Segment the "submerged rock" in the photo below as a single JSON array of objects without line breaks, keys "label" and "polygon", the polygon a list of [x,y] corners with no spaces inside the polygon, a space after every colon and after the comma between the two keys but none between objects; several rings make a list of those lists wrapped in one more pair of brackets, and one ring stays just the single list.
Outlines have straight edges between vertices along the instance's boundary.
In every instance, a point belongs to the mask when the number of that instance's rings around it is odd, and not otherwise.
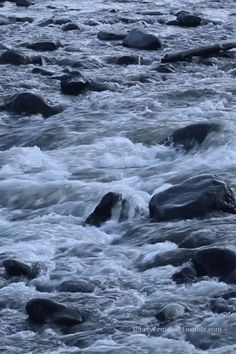
[{"label": "submerged rock", "polygon": [[104,31],[99,31],[97,35],[97,38],[100,40],[106,41],[110,41],[123,40],[127,35],[127,33],[110,32]]},{"label": "submerged rock", "polygon": [[175,72],[175,68],[170,64],[159,64],[155,69],[157,72],[165,74],[173,73]]},{"label": "submerged rock", "polygon": [[186,308],[182,304],[174,303],[170,303],[166,305],[156,314],[156,318],[161,322],[170,322],[181,317],[183,317],[186,312]]},{"label": "submerged rock", "polygon": [[71,23],[71,19],[69,18],[57,18],[59,19],[55,19],[53,22],[54,24],[59,25],[64,25],[68,23]]},{"label": "submerged rock", "polygon": [[234,273],[236,269],[236,253],[230,249],[214,247],[215,248],[208,248],[196,251],[193,256],[192,261],[197,274],[197,276],[219,277],[220,280],[227,282],[231,277]]},{"label": "submerged rock", "polygon": [[86,293],[90,293],[94,291],[95,287],[93,284],[91,284],[84,280],[77,280],[75,281],[64,281],[64,282],[60,284],[59,289],[60,291],[67,292],[73,292],[71,293],[77,292]]},{"label": "submerged rock", "polygon": [[26,278],[32,279],[36,277],[39,273],[39,268],[37,265],[37,264],[32,265],[18,260],[10,259],[5,259],[2,264],[5,269],[6,274],[8,277],[23,276],[28,277]]},{"label": "submerged rock", "polygon": [[27,16],[23,16],[21,17],[15,17],[15,21],[18,22],[23,22],[21,23],[27,22],[31,23],[34,22],[34,18]]},{"label": "submerged rock", "polygon": [[50,299],[42,298],[35,298],[26,303],[26,311],[28,315],[30,320],[36,323],[42,324],[46,323],[67,326],[71,326],[76,325],[83,322],[84,319],[81,313],[77,308],[59,303]]},{"label": "submerged rock", "polygon": [[59,113],[62,111],[62,107],[59,105],[51,106],[46,103],[43,98],[35,94],[28,92],[25,92],[14,95],[7,103],[0,107],[3,110],[5,110],[13,113],[20,114],[24,113],[28,115],[38,114],[39,113],[43,115],[43,117],[47,118],[51,116]]},{"label": "submerged rock", "polygon": [[227,300],[233,298],[235,298],[236,300],[236,289],[229,289],[225,291],[222,296],[223,298],[223,299]]},{"label": "submerged rock", "polygon": [[181,183],[156,194],[152,197],[149,203],[150,217],[157,221],[163,221],[183,219],[190,219],[198,217],[203,217],[212,212],[225,212],[235,214],[236,212],[236,205],[234,195],[231,189],[225,182],[213,175],[202,175],[190,178]]},{"label": "submerged rock", "polygon": [[226,300],[222,299],[213,299],[210,303],[210,307],[212,312],[220,314],[223,313],[230,313],[235,312],[235,306],[230,305]]},{"label": "submerged rock", "polygon": [[80,29],[78,25],[76,23],[70,22],[68,23],[66,23],[62,28],[63,31],[67,31],[78,30]]},{"label": "submerged rock", "polygon": [[0,26],[3,26],[11,24],[12,22],[10,18],[5,16],[1,14],[0,17]]},{"label": "submerged rock", "polygon": [[140,56],[134,55],[123,55],[125,56],[116,57],[118,58],[113,58],[113,63],[119,65],[140,65],[142,62],[142,58]]},{"label": "submerged rock", "polygon": [[15,2],[16,6],[23,7],[28,7],[32,5],[33,5],[35,4],[30,1],[26,0],[15,0]]},{"label": "submerged rock", "polygon": [[135,29],[129,32],[129,33],[125,38],[123,42],[123,46],[133,48],[147,50],[156,50],[161,48],[161,43],[160,39],[156,36],[152,34],[147,33],[141,30]]},{"label": "submerged rock", "polygon": [[139,269],[142,271],[156,267],[164,266],[168,265],[179,266],[188,261],[191,259],[194,253],[194,250],[186,249],[180,249],[178,248],[173,250],[158,254],[151,259],[152,260],[142,262],[139,266]]},{"label": "submerged rock", "polygon": [[173,132],[168,138],[164,140],[163,144],[169,146],[171,145],[175,147],[180,147],[187,151],[193,148],[197,145],[202,143],[209,134],[214,131],[216,132],[220,130],[220,125],[215,123],[195,123],[182,128],[180,128]]},{"label": "submerged rock", "polygon": [[195,268],[191,265],[187,265],[179,271],[175,273],[172,275],[172,279],[178,284],[188,283],[192,283],[197,276],[197,274]]},{"label": "submerged rock", "polygon": [[179,248],[191,248],[191,249],[209,245],[213,243],[214,243],[215,240],[213,236],[210,236],[205,234],[194,233],[190,235],[185,237],[183,241],[179,244]]},{"label": "submerged rock", "polygon": [[88,224],[96,226],[100,226],[105,222],[112,218],[112,210],[116,205],[118,202],[122,200],[122,194],[110,192],[103,196],[103,197],[92,213],[87,217],[86,222]]},{"label": "submerged rock", "polygon": [[47,70],[43,68],[37,67],[36,67],[32,69],[32,73],[35,74],[39,74],[43,76],[53,76],[55,73],[51,71]]}]

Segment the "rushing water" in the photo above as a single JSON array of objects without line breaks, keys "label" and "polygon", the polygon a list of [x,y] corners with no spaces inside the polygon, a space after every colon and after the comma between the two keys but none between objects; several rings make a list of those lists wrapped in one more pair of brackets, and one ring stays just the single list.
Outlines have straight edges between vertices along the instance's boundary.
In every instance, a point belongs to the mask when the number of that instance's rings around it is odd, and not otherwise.
[{"label": "rushing water", "polygon": [[[1,98],[26,89],[65,106],[65,111],[46,120],[39,115],[17,119],[4,112],[0,116],[0,191],[1,259],[13,256],[27,262],[38,261],[44,265],[41,276],[28,282],[23,279],[13,282],[4,278],[2,270],[0,281],[0,353],[21,353],[125,353],[190,353],[235,354],[236,314],[213,314],[207,304],[216,295],[228,289],[229,285],[214,279],[206,279],[188,286],[174,284],[171,278],[177,267],[167,266],[140,272],[137,265],[164,251],[178,248],[169,235],[178,234],[205,233],[215,238],[216,244],[236,246],[235,217],[227,215],[202,221],[193,220],[164,223],[150,223],[148,217],[148,203],[152,194],[157,190],[200,173],[215,173],[223,177],[236,189],[236,113],[235,84],[236,62],[226,58],[211,58],[210,62],[176,63],[172,74],[162,74],[156,71],[161,57],[167,53],[200,45],[214,44],[222,40],[232,40],[235,29],[235,0],[219,1],[192,1],[167,0],[163,1],[73,0],[35,1],[35,5],[25,9],[6,2],[0,13],[7,16],[30,16],[35,20],[31,23],[18,23],[1,27],[0,41],[5,47],[22,49],[22,44],[45,38],[59,40],[64,45],[55,52],[44,54],[52,61],[46,67],[58,74],[76,62],[85,76],[107,82],[111,85],[111,91],[93,92],[77,97],[61,95],[59,81],[33,74],[31,65],[17,67],[0,65],[1,85]],[[25,309],[26,302],[33,297],[47,297],[85,309],[88,313],[88,321],[67,331],[46,327],[34,328],[28,324]],[[171,130],[198,121],[220,122],[223,127],[221,133],[211,134],[200,147],[186,154],[158,144]],[[129,221],[119,224],[115,216],[101,227],[84,226],[84,221],[104,194],[109,191],[120,192],[130,201],[131,209]],[[163,44],[163,50],[147,52],[123,48],[119,42],[100,42],[96,36],[100,29],[126,31],[133,28],[143,28],[161,37]],[[190,308],[191,314],[169,326],[168,331],[160,331],[154,315],[167,302],[181,302]],[[167,26],[160,23],[159,19],[171,19],[171,14],[184,8],[216,22],[192,29]],[[97,286],[92,294],[65,293],[55,290],[58,283],[71,279],[85,279]],[[120,66],[107,64],[107,57],[132,53],[137,54],[150,61],[149,65]],[[38,26],[41,22],[53,18],[68,17],[79,24],[81,31],[62,32],[60,25]],[[160,16],[142,15],[146,10],[163,12]],[[97,26],[89,26],[87,20],[97,21]],[[26,54],[33,53],[23,48]]]}]

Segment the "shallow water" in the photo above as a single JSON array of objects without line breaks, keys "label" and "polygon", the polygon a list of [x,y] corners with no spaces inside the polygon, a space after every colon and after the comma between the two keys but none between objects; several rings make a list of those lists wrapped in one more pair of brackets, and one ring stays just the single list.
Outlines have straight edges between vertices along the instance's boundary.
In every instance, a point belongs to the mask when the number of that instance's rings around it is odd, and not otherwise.
[{"label": "shallow water", "polygon": [[[65,111],[46,120],[39,115],[28,117],[11,116],[4,112],[0,112],[0,192],[1,258],[13,256],[27,262],[38,261],[44,263],[44,270],[39,278],[26,282],[24,278],[17,281],[6,280],[1,272],[0,287],[0,332],[1,338],[0,351],[4,353],[138,353],[196,353],[225,354],[235,353],[235,314],[213,314],[208,305],[212,297],[228,289],[229,285],[214,279],[205,279],[189,286],[174,284],[170,277],[177,269],[171,265],[140,272],[136,266],[165,251],[177,248],[172,235],[180,237],[194,232],[205,233],[215,238],[217,244],[235,246],[235,216],[225,215],[202,221],[196,220],[151,224],[148,219],[148,203],[153,192],[197,174],[212,173],[225,178],[236,192],[236,160],[235,61],[225,58],[211,58],[211,66],[203,63],[175,63],[175,73],[163,74],[156,71],[161,57],[172,51],[216,43],[222,40],[232,40],[235,33],[234,1],[129,1],[59,0],[42,2],[35,0],[35,5],[27,9],[17,8],[10,2],[0,9],[1,16],[30,16],[35,20],[31,23],[17,23],[1,27],[0,43],[10,48],[18,48],[27,54],[35,54],[21,44],[44,38],[60,40],[63,46],[55,52],[42,54],[51,61],[44,66],[58,74],[75,63],[86,76],[110,83],[112,91],[92,92],[79,97],[61,96],[59,81],[31,73],[33,65],[22,66],[0,65],[1,85],[1,99],[26,89],[65,106]],[[25,304],[32,297],[47,297],[85,309],[89,314],[86,322],[69,330],[61,331],[57,328],[33,327],[26,321]],[[208,136],[202,145],[187,154],[157,144],[175,128],[199,121],[222,123],[222,132]],[[109,191],[120,192],[131,202],[131,211],[129,221],[118,224],[116,216],[99,228],[84,225],[84,221],[104,194]],[[163,50],[147,52],[122,47],[120,42],[101,42],[96,37],[99,30],[127,31],[133,28],[142,28],[159,35],[163,42]],[[191,315],[174,323],[165,331],[161,332],[154,314],[167,302],[182,302],[191,308]],[[172,19],[171,14],[184,9],[195,12],[215,22],[192,29],[174,27],[161,24],[159,19]],[[95,293],[60,293],[55,287],[64,280],[80,278],[88,280],[96,285]],[[107,64],[107,57],[132,53],[151,60],[149,65],[120,66]],[[81,31],[62,32],[60,25],[40,26],[46,19],[68,17],[79,24]],[[143,15],[143,11],[160,11],[163,15]],[[98,21],[96,26],[86,25],[88,20]]]}]

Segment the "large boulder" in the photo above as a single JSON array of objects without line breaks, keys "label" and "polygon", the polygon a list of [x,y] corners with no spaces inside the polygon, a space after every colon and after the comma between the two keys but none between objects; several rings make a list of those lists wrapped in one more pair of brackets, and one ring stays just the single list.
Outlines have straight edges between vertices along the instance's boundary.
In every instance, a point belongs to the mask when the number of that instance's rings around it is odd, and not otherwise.
[{"label": "large boulder", "polygon": [[207,123],[203,122],[205,123],[197,123],[188,125],[182,128],[180,128],[174,131],[168,138],[163,141],[163,144],[170,146],[178,147],[182,148],[187,151],[193,148],[197,145],[202,143],[205,139],[211,132],[216,131],[216,132],[220,130],[220,125],[216,123]]},{"label": "large boulder", "polygon": [[36,323],[42,324],[46,323],[67,326],[72,326],[83,322],[84,319],[79,309],[59,303],[50,299],[44,298],[37,298],[29,300],[26,305],[26,311],[28,315],[30,320]]},{"label": "large boulder", "polygon": [[7,103],[0,107],[0,109],[8,111],[13,113],[20,114],[24,113],[25,114],[30,115],[37,114],[39,113],[43,115],[43,117],[47,118],[53,115],[57,114],[62,111],[62,107],[59,105],[51,106],[47,103],[45,101],[43,98],[35,94],[28,92],[25,92],[14,95]]},{"label": "large boulder", "polygon": [[178,220],[185,219],[190,219],[198,217],[203,217],[212,212],[225,212],[235,214],[236,212],[236,205],[234,195],[231,189],[225,182],[213,175],[202,175],[190,178],[179,184],[173,186],[165,190],[154,195],[149,202],[150,217],[156,221]]},{"label": "large boulder", "polygon": [[227,279],[231,279],[231,277],[234,273],[236,269],[236,253],[232,250],[225,248],[211,247],[213,248],[208,248],[199,250],[195,252],[192,258],[192,262],[196,271],[197,275],[198,276],[220,277],[218,278],[223,281],[227,281]]},{"label": "large boulder", "polygon": [[141,30],[135,29],[130,31],[128,35],[124,38],[123,42],[123,46],[133,48],[147,50],[156,50],[161,48],[161,42],[159,38],[153,34],[149,34]]},{"label": "large boulder", "polygon": [[112,218],[112,210],[116,205],[118,202],[122,200],[122,195],[118,193],[110,192],[103,196],[103,197],[92,213],[87,217],[86,222],[88,224],[96,226],[100,226],[105,222]]}]

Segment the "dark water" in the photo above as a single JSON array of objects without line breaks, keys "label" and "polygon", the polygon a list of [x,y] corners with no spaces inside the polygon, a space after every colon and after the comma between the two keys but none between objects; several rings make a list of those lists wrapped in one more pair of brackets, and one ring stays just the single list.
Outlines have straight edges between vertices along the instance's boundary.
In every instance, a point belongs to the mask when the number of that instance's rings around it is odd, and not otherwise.
[{"label": "dark water", "polygon": [[[178,247],[170,235],[188,235],[194,233],[211,235],[217,244],[235,246],[235,217],[226,215],[202,221],[197,220],[150,224],[148,220],[148,202],[154,192],[176,182],[201,173],[215,173],[226,179],[235,191],[236,185],[236,134],[235,61],[225,58],[211,58],[209,63],[176,63],[172,74],[162,74],[156,71],[160,58],[171,51],[232,40],[235,33],[235,4],[234,0],[220,1],[97,1],[93,0],[79,1],[35,1],[35,5],[26,9],[7,2],[0,10],[1,16],[31,16],[34,21],[1,26],[0,43],[6,47],[19,49],[28,55],[35,54],[22,45],[36,40],[49,39],[61,41],[62,45],[57,51],[44,53],[46,68],[60,75],[65,68],[79,70],[87,77],[109,83],[111,91],[93,92],[77,97],[60,95],[60,84],[58,80],[32,74],[33,65],[22,66],[0,65],[1,85],[1,99],[23,90],[34,92],[53,102],[65,105],[64,112],[45,120],[39,115],[28,117],[13,117],[2,111],[0,115],[0,190],[1,258],[13,256],[29,262],[41,261],[46,269],[37,279],[27,282],[23,279],[12,282],[3,278],[3,269],[0,281],[0,352],[5,353],[159,353],[197,353],[224,354],[235,353],[236,314],[214,314],[209,308],[209,301],[216,295],[228,289],[229,285],[214,279],[205,279],[190,286],[174,284],[170,277],[177,269],[171,265],[139,272],[136,265],[148,261],[158,254]],[[89,319],[81,325],[65,331],[46,326],[34,328],[26,321],[25,304],[30,298],[47,297],[86,309]],[[199,148],[185,154],[157,144],[163,137],[175,128],[198,121],[222,123],[223,127],[221,133],[210,135]],[[119,224],[116,217],[99,228],[83,225],[84,220],[104,194],[110,191],[122,193],[130,202],[132,208],[128,222]],[[134,28],[140,28],[156,34],[163,40],[163,50],[147,52],[122,47],[120,42],[102,42],[97,39],[98,30],[127,31]],[[154,316],[158,309],[170,302],[182,302],[190,308],[190,314],[161,331]],[[214,22],[192,29],[162,25],[159,20],[173,19],[171,14],[183,9],[193,11]],[[64,293],[55,290],[58,283],[70,279],[85,279],[97,285],[92,294]],[[107,63],[107,58],[132,53],[150,61],[149,65],[118,66]],[[42,27],[43,21],[68,17],[79,25],[80,31],[63,32],[60,25],[50,24]],[[143,11],[160,11],[163,15],[143,15]],[[89,20],[96,21],[92,27]],[[140,211],[135,214],[136,205]]]}]

